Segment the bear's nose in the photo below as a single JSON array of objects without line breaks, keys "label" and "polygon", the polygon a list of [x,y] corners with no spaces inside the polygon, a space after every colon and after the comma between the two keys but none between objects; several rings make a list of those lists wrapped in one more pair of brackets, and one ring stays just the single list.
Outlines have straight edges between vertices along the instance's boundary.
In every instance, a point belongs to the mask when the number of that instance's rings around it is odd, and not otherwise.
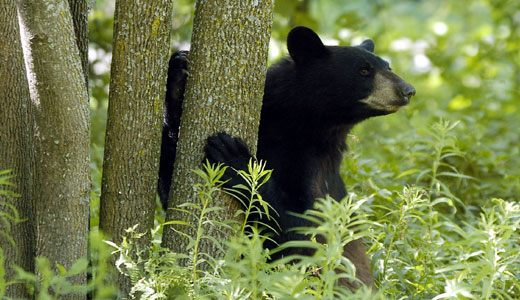
[{"label": "bear's nose", "polygon": [[414,87],[409,84],[406,84],[402,90],[401,92],[403,96],[409,99],[410,98],[416,94],[416,91]]}]

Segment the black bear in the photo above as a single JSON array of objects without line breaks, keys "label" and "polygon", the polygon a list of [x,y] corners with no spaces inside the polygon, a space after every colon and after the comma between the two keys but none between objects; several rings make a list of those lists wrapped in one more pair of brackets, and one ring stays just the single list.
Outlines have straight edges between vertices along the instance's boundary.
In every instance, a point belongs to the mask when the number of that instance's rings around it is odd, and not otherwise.
[{"label": "black bear", "polygon": [[178,51],[171,56],[169,63],[167,79],[167,86],[164,109],[162,137],[160,157],[158,188],[158,192],[163,208],[166,209],[170,188],[176,154],[176,149],[181,116],[182,112],[182,104],[184,97],[184,91],[186,83],[186,79],[188,74],[187,67],[188,61],[187,59],[188,51]]},{"label": "black bear", "polygon": [[[346,135],[354,125],[370,117],[389,114],[408,104],[415,91],[413,87],[391,71],[388,63],[374,54],[374,42],[366,39],[361,45],[353,47],[335,46],[325,46],[315,32],[305,27],[296,27],[288,34],[287,43],[290,56],[270,67],[267,73],[260,122],[257,158],[267,161],[267,168],[273,170],[272,177],[260,192],[262,196],[279,214],[277,221],[282,231],[276,238],[276,243],[306,238],[286,229],[308,225],[306,221],[287,213],[292,212],[301,213],[312,208],[316,198],[323,198],[327,194],[336,199],[343,199],[348,194],[340,176],[339,169],[343,153],[346,149]],[[186,52],[174,54],[170,65],[163,144],[161,155],[159,190],[162,202],[166,204],[173,166],[171,161],[179,122],[178,116],[184,85],[186,74],[187,63]],[[221,133],[209,138],[205,149],[207,159],[211,162],[221,162],[235,169],[245,169],[251,156],[247,146],[241,139]],[[344,254],[356,267],[356,277],[369,286],[374,285],[363,241],[358,240],[345,245]],[[240,182],[240,178],[236,174],[228,173],[228,187]],[[294,250],[290,253],[311,254],[305,249]],[[341,282],[350,287],[355,287],[351,282]]]}]

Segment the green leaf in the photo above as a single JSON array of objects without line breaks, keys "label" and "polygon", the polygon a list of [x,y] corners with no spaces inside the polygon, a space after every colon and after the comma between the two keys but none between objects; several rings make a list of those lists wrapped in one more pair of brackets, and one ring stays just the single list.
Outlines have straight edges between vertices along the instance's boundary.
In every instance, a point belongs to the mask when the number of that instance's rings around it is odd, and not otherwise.
[{"label": "green leaf", "polygon": [[71,276],[79,274],[87,271],[88,264],[88,260],[86,259],[78,259],[69,269],[67,273],[67,276]]},{"label": "green leaf", "polygon": [[394,178],[397,179],[413,174],[420,172],[422,171],[419,169],[410,169],[401,173],[397,176]]}]

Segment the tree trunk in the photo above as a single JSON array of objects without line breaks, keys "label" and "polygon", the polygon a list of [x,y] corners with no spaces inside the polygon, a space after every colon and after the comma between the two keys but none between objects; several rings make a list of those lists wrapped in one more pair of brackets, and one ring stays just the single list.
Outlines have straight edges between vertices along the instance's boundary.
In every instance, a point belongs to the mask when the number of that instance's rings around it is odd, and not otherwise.
[{"label": "tree trunk", "polygon": [[88,0],[82,0],[80,1],[76,0],[68,0],[71,14],[73,22],[75,35],[76,39],[76,43],[80,54],[81,63],[85,79],[85,83],[88,91],[88,6],[87,8]]},{"label": "tree trunk", "polygon": [[[16,198],[11,195],[0,195],[0,211],[5,213],[14,214],[6,204],[7,203],[13,206],[19,214],[19,218],[26,221],[18,223],[9,222],[9,224],[1,223],[0,230],[10,235],[13,241],[9,241],[4,235],[0,239],[0,247],[4,252],[4,259],[6,271],[5,279],[10,282],[16,277],[12,266],[16,265],[27,271],[34,272],[33,235],[31,207],[30,177],[34,159],[29,141],[32,127],[29,117],[29,110],[31,105],[28,85],[20,38],[16,4],[16,0],[7,0],[0,9],[0,83],[0,121],[0,170],[11,169],[14,176],[11,181],[14,185],[8,188],[21,197]],[[28,298],[29,296],[23,284],[16,284],[7,287],[5,296],[13,298]]]},{"label": "tree trunk", "polygon": [[[190,76],[188,77],[174,171],[169,199],[169,207],[175,207],[182,203],[195,201],[194,186],[196,178],[190,169],[200,167],[203,156],[203,149],[207,137],[223,130],[230,135],[242,137],[251,148],[252,153],[256,152],[258,130],[267,62],[268,47],[271,29],[274,0],[237,0],[213,1],[197,1],[190,55]],[[165,227],[162,244],[180,254],[186,250],[187,240],[175,234],[171,227]],[[237,201],[226,197],[215,199],[215,204],[226,209],[224,213],[214,217],[219,220],[232,218],[238,207]],[[201,247],[202,252],[208,253],[214,257],[218,255],[217,250],[212,243],[204,243]],[[183,220],[188,217],[170,209],[167,213],[167,220]]]},{"label": "tree trunk", "polygon": [[[114,37],[107,127],[105,145],[100,215],[100,227],[115,243],[120,243],[127,229],[139,223],[138,232],[149,232],[153,225],[156,192],[155,189],[158,176],[158,164],[163,107],[165,92],[169,44],[169,29],[171,10],[171,2],[167,0],[150,2],[117,1],[114,22]],[[129,295],[130,287],[129,279],[120,275],[118,280],[123,296]],[[149,235],[140,240],[141,245],[147,245],[150,239]]]},{"label": "tree trunk", "polygon": [[[34,114],[35,124],[34,140],[36,149],[36,158],[34,178],[34,209],[36,233],[35,255],[47,257],[53,263],[59,263],[67,268],[80,258],[86,258],[90,192],[89,167],[89,112],[86,86],[68,3],[64,0],[59,1],[39,0],[19,0],[18,5],[25,59]],[[70,278],[74,284],[82,285],[86,284],[86,273]],[[59,299],[79,299],[84,297],[77,295],[71,295]]]}]

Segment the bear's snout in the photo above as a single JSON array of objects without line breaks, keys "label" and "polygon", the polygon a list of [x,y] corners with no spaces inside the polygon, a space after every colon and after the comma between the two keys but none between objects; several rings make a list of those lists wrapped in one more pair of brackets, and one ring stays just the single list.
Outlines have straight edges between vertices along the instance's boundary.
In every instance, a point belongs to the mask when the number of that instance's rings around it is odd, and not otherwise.
[{"label": "bear's snout", "polygon": [[404,81],[402,81],[402,85],[399,92],[401,96],[407,100],[409,102],[411,97],[415,95],[416,93],[416,91],[414,87]]}]

